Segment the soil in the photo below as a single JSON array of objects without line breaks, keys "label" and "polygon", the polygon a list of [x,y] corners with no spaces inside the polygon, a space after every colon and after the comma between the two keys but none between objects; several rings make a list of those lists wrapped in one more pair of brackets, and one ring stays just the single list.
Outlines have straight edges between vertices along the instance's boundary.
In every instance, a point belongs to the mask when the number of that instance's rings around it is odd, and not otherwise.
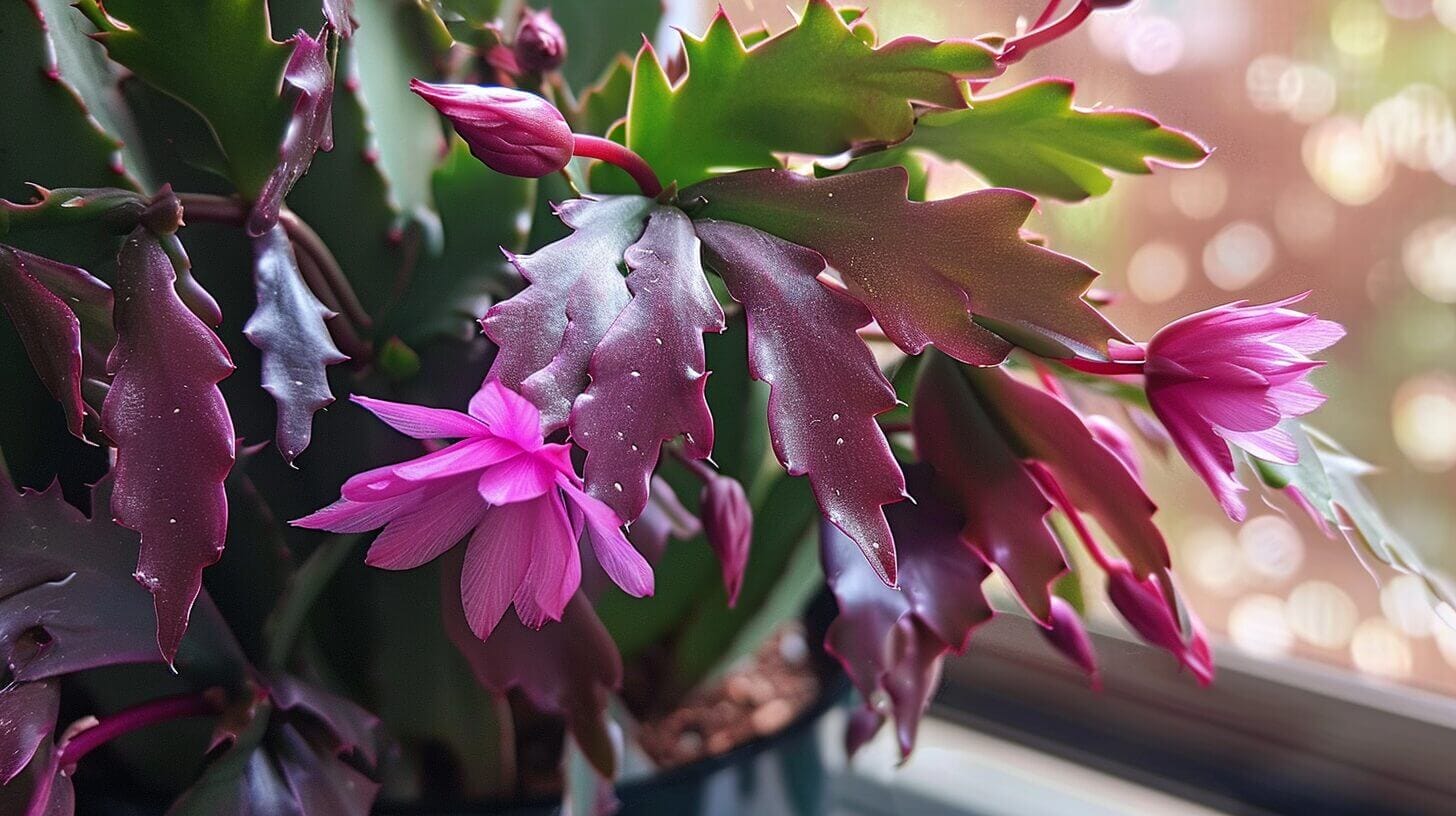
[{"label": "soil", "polygon": [[661,768],[672,768],[729,751],[749,741],[779,732],[816,701],[822,686],[814,667],[803,627],[797,624],[787,627],[763,644],[758,651],[728,672],[717,684],[694,693],[676,710],[660,718],[641,723],[638,738],[645,751]]}]

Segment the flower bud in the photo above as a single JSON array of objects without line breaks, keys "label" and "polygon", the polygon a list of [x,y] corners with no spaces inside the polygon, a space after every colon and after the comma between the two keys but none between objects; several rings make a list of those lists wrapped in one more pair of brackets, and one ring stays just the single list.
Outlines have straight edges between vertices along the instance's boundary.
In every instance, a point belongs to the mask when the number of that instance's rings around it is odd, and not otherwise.
[{"label": "flower bud", "polygon": [[1206,685],[1211,682],[1214,671],[1209,650],[1200,627],[1195,622],[1191,638],[1186,640],[1164,594],[1152,579],[1138,579],[1126,563],[1115,563],[1107,572],[1107,591],[1110,602],[1128,624],[1144,641],[1168,651],[1193,673],[1201,684]]},{"label": "flower bud", "polygon": [[538,96],[514,89],[457,84],[432,84],[413,79],[410,88],[450,120],[457,133],[466,141],[472,154],[490,168],[504,174],[532,178],[547,176],[564,168],[572,157],[574,137],[563,115],[549,102]]},{"label": "flower bud", "polygon": [[1055,649],[1086,673],[1095,687],[1099,685],[1097,661],[1091,642],[1076,610],[1064,598],[1052,597],[1051,602],[1050,628],[1041,628],[1042,633]]},{"label": "flower bud", "polygon": [[525,8],[515,35],[513,46],[516,63],[522,71],[530,73],[542,73],[553,70],[561,66],[566,56],[566,36],[548,10],[536,11]]},{"label": "flower bud", "polygon": [[716,476],[705,485],[702,492],[700,512],[707,541],[719,559],[730,608],[736,604],[749,553],[752,534],[752,510],[744,489],[738,481],[730,477]]}]

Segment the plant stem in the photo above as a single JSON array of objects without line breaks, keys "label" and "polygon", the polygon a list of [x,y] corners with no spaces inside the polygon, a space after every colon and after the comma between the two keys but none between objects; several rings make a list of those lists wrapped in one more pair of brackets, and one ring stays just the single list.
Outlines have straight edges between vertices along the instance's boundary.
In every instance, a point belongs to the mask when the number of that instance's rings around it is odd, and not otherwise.
[{"label": "plant stem", "polygon": [[1055,360],[1059,363],[1074,370],[1086,373],[1109,376],[1118,376],[1141,375],[1144,371],[1144,363],[1087,360],[1079,358],[1067,358]]},{"label": "plant stem", "polygon": [[1093,8],[1086,0],[1078,0],[1076,5],[1062,17],[1052,22],[1037,26],[1023,35],[1008,40],[1003,46],[997,61],[1003,65],[1009,65],[1019,61],[1034,49],[1044,46],[1072,32],[1078,27],[1091,15]]},{"label": "plant stem", "polygon": [[1047,5],[1038,17],[1030,26],[1027,30],[1033,31],[1042,27],[1051,21],[1055,13],[1062,4],[1062,0],[1049,0]]},{"label": "plant stem", "polygon": [[292,576],[282,597],[264,626],[266,665],[273,669],[285,669],[294,645],[310,610],[330,581],[362,538],[357,535],[332,536],[318,547]]},{"label": "plant stem", "polygon": [[574,134],[573,154],[578,156],[605,161],[618,167],[628,173],[638,185],[643,195],[654,199],[663,192],[662,184],[652,169],[642,157],[629,149],[608,139],[591,135]]},{"label": "plant stem", "polygon": [[96,725],[81,732],[61,746],[58,763],[61,768],[73,767],[91,751],[117,738],[149,726],[177,719],[216,714],[217,706],[198,693],[189,693],[149,700],[101,719]]}]

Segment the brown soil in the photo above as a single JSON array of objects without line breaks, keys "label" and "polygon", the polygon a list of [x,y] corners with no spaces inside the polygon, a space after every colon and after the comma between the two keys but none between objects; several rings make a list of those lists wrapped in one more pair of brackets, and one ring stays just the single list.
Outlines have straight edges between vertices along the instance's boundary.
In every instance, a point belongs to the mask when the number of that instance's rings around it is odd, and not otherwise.
[{"label": "brown soil", "polygon": [[641,723],[638,737],[647,754],[663,768],[670,768],[726,752],[753,739],[773,734],[787,726],[817,699],[822,684],[813,667],[803,627],[796,624],[780,631],[752,656],[725,675],[719,683],[694,693],[675,711],[659,719]]}]

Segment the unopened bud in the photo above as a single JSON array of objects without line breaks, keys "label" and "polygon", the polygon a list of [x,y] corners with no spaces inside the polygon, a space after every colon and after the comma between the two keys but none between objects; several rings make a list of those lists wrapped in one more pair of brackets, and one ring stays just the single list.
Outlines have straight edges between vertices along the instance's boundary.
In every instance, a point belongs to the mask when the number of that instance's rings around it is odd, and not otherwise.
[{"label": "unopened bud", "polygon": [[574,136],[561,112],[542,97],[515,89],[458,84],[432,84],[413,79],[410,88],[445,116],[468,145],[472,154],[490,168],[506,175],[533,178],[546,176],[565,168],[573,154]]},{"label": "unopened bud", "polygon": [[1042,633],[1055,649],[1080,668],[1087,674],[1095,687],[1098,682],[1098,668],[1095,654],[1090,639],[1076,610],[1064,598],[1052,597],[1051,602],[1050,628],[1041,628]]},{"label": "unopened bud", "polygon": [[705,485],[702,492],[700,512],[706,539],[720,561],[724,583],[731,607],[736,604],[750,550],[753,523],[751,506],[742,485],[732,477],[716,476]]},{"label": "unopened bud", "polygon": [[536,11],[525,9],[514,38],[513,49],[517,65],[522,71],[530,73],[542,73],[560,68],[566,57],[566,36],[548,10]]}]

